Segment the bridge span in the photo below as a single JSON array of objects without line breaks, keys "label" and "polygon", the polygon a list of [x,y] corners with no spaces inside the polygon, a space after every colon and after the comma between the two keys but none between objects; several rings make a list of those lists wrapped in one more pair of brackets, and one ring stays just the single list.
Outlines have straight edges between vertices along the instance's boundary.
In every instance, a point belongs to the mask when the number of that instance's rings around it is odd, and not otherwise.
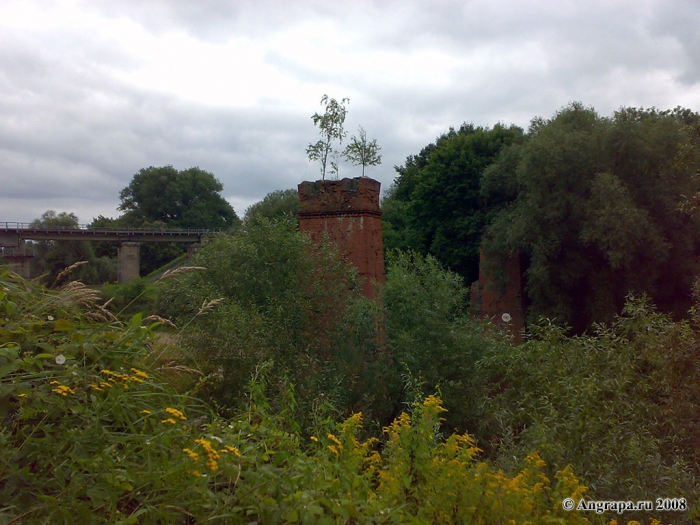
[{"label": "bridge span", "polygon": [[140,242],[175,242],[192,243],[191,254],[202,243],[202,239],[211,230],[194,228],[173,229],[165,228],[104,228],[81,225],[74,227],[51,228],[39,227],[30,223],[10,222],[0,222],[0,252],[14,270],[25,278],[29,278],[30,259],[35,256],[24,244],[26,240],[35,241],[47,240],[66,241],[112,241],[121,243],[118,250],[118,282],[123,283],[129,282],[139,277]]}]

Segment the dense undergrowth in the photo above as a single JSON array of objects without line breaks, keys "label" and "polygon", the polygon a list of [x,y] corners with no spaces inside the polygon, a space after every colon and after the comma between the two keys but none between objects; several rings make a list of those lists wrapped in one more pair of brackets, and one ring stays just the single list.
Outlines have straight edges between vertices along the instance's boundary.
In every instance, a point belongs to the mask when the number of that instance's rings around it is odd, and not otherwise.
[{"label": "dense undergrowth", "polygon": [[[126,321],[94,291],[75,282],[53,291],[4,271],[0,275],[0,523],[606,523],[613,519],[690,523],[697,514],[697,415],[700,407],[699,336],[693,322],[675,323],[642,299],[630,299],[622,317],[588,335],[572,338],[550,321],[535,328],[526,343],[515,348],[503,336],[465,319],[465,290],[461,280],[431,259],[409,254],[391,255],[381,307],[357,293],[356,276],[329,245],[315,246],[287,225],[262,221],[233,236],[220,236],[196,257],[197,270],[177,269],[160,281],[159,317],[136,315]],[[562,510],[563,498],[654,500],[658,497],[687,498],[686,512],[603,514]],[[179,326],[165,333],[166,314]]]},{"label": "dense undergrowth", "polygon": [[568,468],[551,480],[544,475],[544,464],[537,454],[529,455],[525,469],[512,478],[475,459],[477,449],[468,434],[439,436],[441,401],[431,395],[385,428],[386,440],[380,448],[375,438],[362,439],[362,416],[357,413],[337,424],[320,420],[309,439],[301,439],[283,413],[271,413],[265,394],[269,365],[259,367],[248,391],[249,410],[228,421],[221,419],[194,397],[176,392],[159,371],[147,368],[153,327],[143,327],[138,316],[128,325],[97,320],[102,313],[90,290],[75,284],[59,292],[50,292],[4,271],[0,276],[1,353],[0,514],[6,523],[344,523],[525,523],[557,518],[563,523],[586,523],[580,514],[563,512],[559,501],[566,496],[580,497],[585,491]]}]

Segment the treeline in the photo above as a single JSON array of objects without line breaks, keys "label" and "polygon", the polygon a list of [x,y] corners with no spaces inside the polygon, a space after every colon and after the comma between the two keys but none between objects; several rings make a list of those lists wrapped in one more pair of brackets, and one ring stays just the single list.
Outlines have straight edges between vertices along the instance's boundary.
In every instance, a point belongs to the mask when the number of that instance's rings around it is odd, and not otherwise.
[{"label": "treeline", "polygon": [[549,119],[535,118],[526,132],[514,126],[477,127],[467,124],[446,133],[397,168],[398,175],[383,202],[385,241],[387,248],[412,249],[433,256],[471,283],[477,279],[480,248],[502,257],[518,252],[526,262],[525,279],[529,322],[535,322],[543,315],[580,333],[595,322],[611,321],[622,309],[627,293],[647,293],[662,310],[683,317],[692,303],[692,285],[700,269],[700,225],[696,211],[700,184],[700,115],[682,108],[669,111],[622,108],[609,117],[599,116],[594,109],[574,102]]}]

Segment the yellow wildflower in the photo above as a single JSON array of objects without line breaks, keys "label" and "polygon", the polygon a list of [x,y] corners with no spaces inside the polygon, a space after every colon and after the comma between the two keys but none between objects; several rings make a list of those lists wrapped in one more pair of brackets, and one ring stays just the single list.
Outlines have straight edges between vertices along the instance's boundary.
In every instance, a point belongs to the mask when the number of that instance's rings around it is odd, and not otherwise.
[{"label": "yellow wildflower", "polygon": [[201,477],[202,474],[198,471],[190,471],[189,473],[194,476],[197,477]]},{"label": "yellow wildflower", "polygon": [[149,379],[149,378],[148,374],[144,372],[134,368],[130,368],[132,369],[130,371],[135,374],[135,375],[144,379]]},{"label": "yellow wildflower", "polygon": [[228,445],[225,447],[226,451],[232,452],[235,456],[236,456],[240,458],[242,456],[237,448],[238,447],[236,447]]},{"label": "yellow wildflower", "polygon": [[141,414],[147,415],[151,414],[151,411],[146,409],[140,411]]},{"label": "yellow wildflower", "polygon": [[97,391],[101,391],[104,390],[97,385],[98,384],[93,383],[92,383],[88,386],[94,390]]},{"label": "yellow wildflower", "polygon": [[210,441],[203,439],[197,439],[194,441],[202,446],[207,456],[208,460],[206,464],[208,468],[212,471],[218,470],[218,465],[217,460],[220,460],[220,455],[212,446]]},{"label": "yellow wildflower", "polygon": [[65,397],[66,397],[70,394],[75,394],[75,391],[71,389],[71,388],[64,385],[61,385],[56,388],[52,389],[52,391],[56,393]]},{"label": "yellow wildflower", "polygon": [[311,435],[310,440],[316,443],[318,443],[319,439],[314,436],[312,436]]},{"label": "yellow wildflower", "polygon": [[51,385],[61,385],[60,381],[54,380],[49,383]]},{"label": "yellow wildflower", "polygon": [[172,408],[169,407],[165,409],[165,412],[176,418],[180,419],[181,420],[185,420],[187,419],[182,411]]},{"label": "yellow wildflower", "polygon": [[198,461],[199,459],[199,454],[193,451],[188,448],[184,448],[183,451],[184,452],[194,461]]},{"label": "yellow wildflower", "polygon": [[162,424],[167,423],[173,424],[174,426],[177,422],[175,420],[171,418],[168,418],[161,421]]}]

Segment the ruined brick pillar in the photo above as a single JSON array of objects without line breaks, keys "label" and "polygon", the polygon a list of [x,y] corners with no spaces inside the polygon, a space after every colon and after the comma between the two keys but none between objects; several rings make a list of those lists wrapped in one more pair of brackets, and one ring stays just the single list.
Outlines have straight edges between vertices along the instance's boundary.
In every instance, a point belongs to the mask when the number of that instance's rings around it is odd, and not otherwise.
[{"label": "ruined brick pillar", "polygon": [[374,283],[385,283],[385,276],[382,237],[381,212],[379,207],[380,185],[378,181],[364,177],[350,179],[303,182],[298,186],[300,205],[299,217],[300,221],[300,231],[308,233],[313,239],[318,240],[325,235],[339,247],[341,254],[345,257],[357,268],[362,279],[362,290],[366,297],[375,298],[377,294]]},{"label": "ruined brick pillar", "polygon": [[[522,340],[521,332],[524,326],[524,313],[522,293],[522,275],[519,255],[512,255],[505,259],[494,259],[495,255],[489,255],[482,249],[480,254],[479,279],[471,285],[470,313],[482,319],[489,319],[495,324],[511,333],[516,344],[520,344]],[[503,273],[498,278],[489,274],[489,271]]]}]

